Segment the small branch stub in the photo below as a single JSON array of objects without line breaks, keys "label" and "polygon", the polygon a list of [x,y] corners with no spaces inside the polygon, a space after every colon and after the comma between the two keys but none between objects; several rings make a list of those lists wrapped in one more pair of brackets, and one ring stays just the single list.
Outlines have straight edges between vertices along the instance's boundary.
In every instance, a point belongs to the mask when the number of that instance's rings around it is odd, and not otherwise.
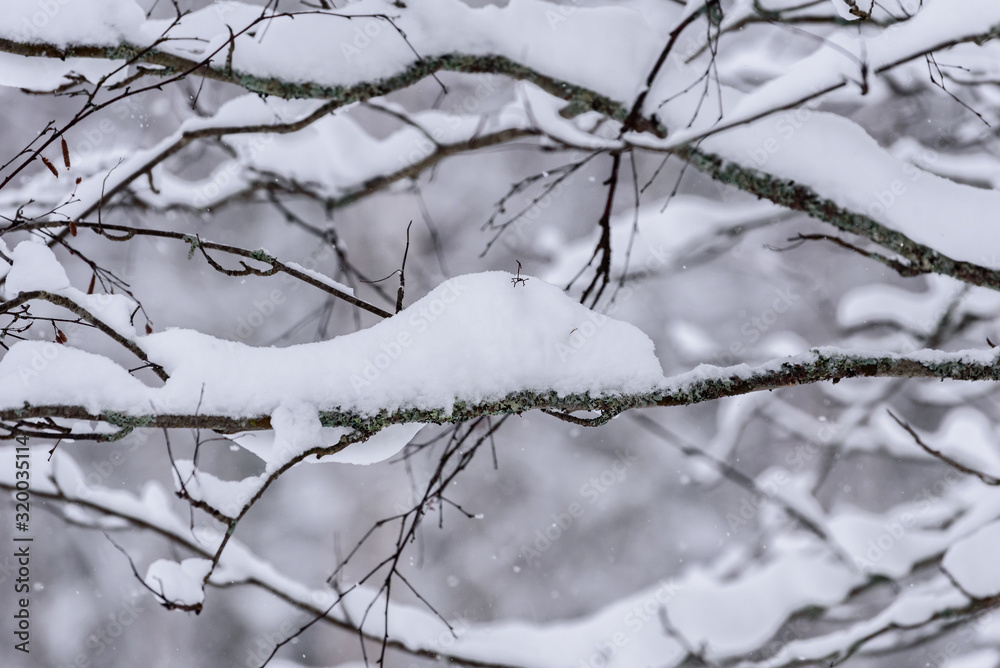
[{"label": "small branch stub", "polygon": [[520,277],[520,271],[522,267],[521,262],[516,260],[518,267],[516,276],[511,279],[512,285],[516,288],[518,284],[526,284],[528,279]]}]

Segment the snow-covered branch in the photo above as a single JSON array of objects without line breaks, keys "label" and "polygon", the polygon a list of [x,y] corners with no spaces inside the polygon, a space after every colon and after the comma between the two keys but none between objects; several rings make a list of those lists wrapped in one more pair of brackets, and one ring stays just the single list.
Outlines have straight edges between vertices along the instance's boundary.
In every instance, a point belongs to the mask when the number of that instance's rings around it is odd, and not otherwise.
[{"label": "snow-covered branch", "polygon": [[[358,636],[361,658],[390,665],[393,651],[465,665],[511,668],[833,665],[891,654],[913,664],[946,665],[925,651],[986,618],[1000,603],[1000,581],[985,557],[1000,549],[996,399],[1000,368],[1000,202],[997,154],[1000,6],[994,0],[862,1],[625,0],[610,4],[521,0],[475,8],[460,0],[269,3],[214,2],[195,11],[132,0],[74,3],[13,0],[0,17],[0,93],[12,111],[0,183],[0,437],[21,444],[0,449],[0,490],[26,494],[28,462],[32,494],[75,527],[112,532],[145,595],[168,609],[227,615],[240,631],[220,654],[243,655],[247,637],[279,618],[240,590],[257,590],[292,613],[245,664],[289,666],[290,643],[308,664],[329,663],[308,633],[324,621]],[[975,631],[958,652],[996,664],[995,631]],[[90,657],[51,646],[51,662],[82,666]],[[580,577],[573,562],[617,572],[615,579]],[[468,533],[424,532],[434,514],[440,528],[457,518]]]}]

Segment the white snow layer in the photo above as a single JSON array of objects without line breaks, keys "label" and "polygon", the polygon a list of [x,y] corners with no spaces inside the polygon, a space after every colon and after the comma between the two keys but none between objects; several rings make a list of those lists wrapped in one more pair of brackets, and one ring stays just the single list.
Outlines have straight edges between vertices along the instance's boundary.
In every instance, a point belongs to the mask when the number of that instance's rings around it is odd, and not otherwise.
[{"label": "white snow layer", "polygon": [[[652,341],[636,327],[590,311],[541,279],[529,277],[522,283],[513,283],[508,273],[492,272],[452,278],[398,314],[362,331],[321,342],[281,348],[257,348],[180,328],[137,338],[133,330],[121,331],[167,371],[171,378],[161,387],[149,387],[108,358],[49,342],[16,342],[0,362],[0,406],[21,407],[26,402],[36,405],[79,405],[91,411],[196,413],[230,416],[272,416],[278,460],[318,445],[325,437],[317,416],[320,410],[354,411],[367,414],[406,408],[451,410],[456,401],[479,403],[522,391],[601,395],[650,391],[664,380]],[[96,298],[72,288],[51,250],[40,244],[25,241],[16,248],[7,286],[8,297],[20,290],[47,289],[87,305]],[[364,445],[354,445],[337,456],[338,461],[367,464],[396,454],[420,427],[413,424]]]},{"label": "white snow layer", "polygon": [[145,11],[133,0],[90,0],[83,2],[64,0],[52,0],[46,3],[35,0],[4,0],[2,18],[0,22],[0,38],[29,43],[47,43],[62,47],[72,44],[101,45],[115,45],[126,39],[134,37],[145,19]]},{"label": "white snow layer", "polygon": [[123,295],[101,294],[88,294],[71,286],[66,272],[53,253],[40,239],[20,242],[10,254],[13,263],[6,275],[7,280],[1,291],[6,299],[11,299],[21,293],[40,291],[70,299],[126,338],[134,338],[135,332],[131,317],[136,307],[136,302]]},{"label": "white snow layer", "polygon": [[[905,62],[919,54],[978,36],[1000,24],[1000,5],[993,0],[956,0],[927,4],[913,18],[871,36],[838,35],[784,73],[746,94],[728,86],[710,87],[703,101],[700,86],[692,86],[701,69],[670,58],[646,97],[646,113],[655,113],[672,131],[665,141],[645,134],[628,137],[633,143],[662,148],[675,147],[716,131],[701,147],[723,158],[805,185],[837,204],[863,214],[953,258],[998,267],[998,256],[984,257],[983,249],[1000,246],[1000,193],[960,184],[924,171],[879,146],[864,130],[848,119],[818,111],[807,101],[826,90],[849,94],[842,82],[862,80],[858,64],[864,60],[872,73]],[[384,0],[360,0],[338,10],[338,14],[391,15],[410,45],[384,19],[312,14],[268,19],[267,30],[239,34],[232,52],[224,47],[232,29],[238,33],[261,18],[260,7],[224,1],[185,16],[157,48],[186,58],[209,58],[213,66],[224,67],[231,56],[233,69],[261,80],[269,77],[333,88],[397,76],[416,62],[410,44],[424,59],[445,54],[502,55],[552,78],[583,86],[628,106],[643,87],[643,79],[662,49],[666,20],[659,29],[642,12],[628,6],[575,7],[569,20],[545,1],[513,0],[503,7],[488,5],[476,9],[456,0],[425,0],[402,9]],[[85,17],[65,5],[37,29],[39,35],[57,43],[113,43],[121,40],[147,47],[171,25],[169,20],[143,20],[138,6],[126,0],[99,0],[100,12],[88,8]],[[597,140],[539,103],[544,130],[566,141],[592,145]],[[20,0],[0,20],[0,35],[23,38],[36,10],[34,3]],[[716,111],[719,93],[726,118],[718,124]],[[783,114],[770,111],[797,104],[803,106]],[[527,88],[520,98],[531,101],[538,92]]]},{"label": "white snow layer", "polygon": [[161,595],[166,602],[182,605],[196,605],[204,600],[203,580],[210,571],[212,563],[209,559],[191,558],[178,562],[162,559],[154,561],[148,568],[145,583],[154,591]]},{"label": "white snow layer", "polygon": [[525,390],[553,390],[561,394],[647,391],[659,383],[663,375],[650,338],[631,325],[600,316],[572,300],[555,287],[531,277],[524,285],[513,285],[509,273],[491,272],[452,278],[398,314],[362,331],[321,342],[283,348],[254,348],[237,342],[224,341],[190,330],[172,330],[140,338],[140,345],[151,358],[163,366],[171,378],[157,394],[181,403],[197,398],[204,386],[202,411],[233,416],[271,414],[281,405],[308,404],[318,408],[337,408],[370,413],[407,407],[428,409],[450,408],[456,400],[477,403]]}]

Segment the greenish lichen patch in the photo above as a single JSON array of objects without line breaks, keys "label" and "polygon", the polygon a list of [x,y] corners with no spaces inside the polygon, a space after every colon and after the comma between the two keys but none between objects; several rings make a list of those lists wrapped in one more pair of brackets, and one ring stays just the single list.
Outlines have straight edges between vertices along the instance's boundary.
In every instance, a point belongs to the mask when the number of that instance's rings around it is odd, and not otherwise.
[{"label": "greenish lichen patch", "polygon": [[155,416],[147,415],[134,416],[122,413],[114,412],[109,412],[104,414],[103,418],[107,423],[117,427],[133,429],[138,428],[143,428],[155,426],[156,421]]},{"label": "greenish lichen patch", "polygon": [[190,235],[185,235],[181,238],[183,242],[189,244],[189,248],[187,256],[188,261],[192,259],[196,249],[201,246],[201,242],[197,237]]},{"label": "greenish lichen patch", "polygon": [[276,258],[270,255],[261,249],[252,251],[249,255],[249,257],[255,260],[269,264],[273,264],[276,262]]}]

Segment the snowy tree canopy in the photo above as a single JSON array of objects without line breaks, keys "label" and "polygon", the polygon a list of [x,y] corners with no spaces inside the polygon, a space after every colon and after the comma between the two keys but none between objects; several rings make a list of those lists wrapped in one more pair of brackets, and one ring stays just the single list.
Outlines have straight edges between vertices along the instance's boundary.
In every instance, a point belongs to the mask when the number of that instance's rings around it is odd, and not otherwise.
[{"label": "snowy tree canopy", "polygon": [[0,90],[5,108],[0,204],[0,485],[13,499],[4,535],[32,539],[31,588],[12,588],[16,640],[4,647],[16,665],[429,666],[436,662],[496,668],[866,665],[995,666],[1000,660],[1000,581],[992,557],[1000,547],[1000,426],[996,400],[1000,304],[1000,50],[1000,4],[987,0],[622,0],[400,1],[8,0],[0,17]]}]

